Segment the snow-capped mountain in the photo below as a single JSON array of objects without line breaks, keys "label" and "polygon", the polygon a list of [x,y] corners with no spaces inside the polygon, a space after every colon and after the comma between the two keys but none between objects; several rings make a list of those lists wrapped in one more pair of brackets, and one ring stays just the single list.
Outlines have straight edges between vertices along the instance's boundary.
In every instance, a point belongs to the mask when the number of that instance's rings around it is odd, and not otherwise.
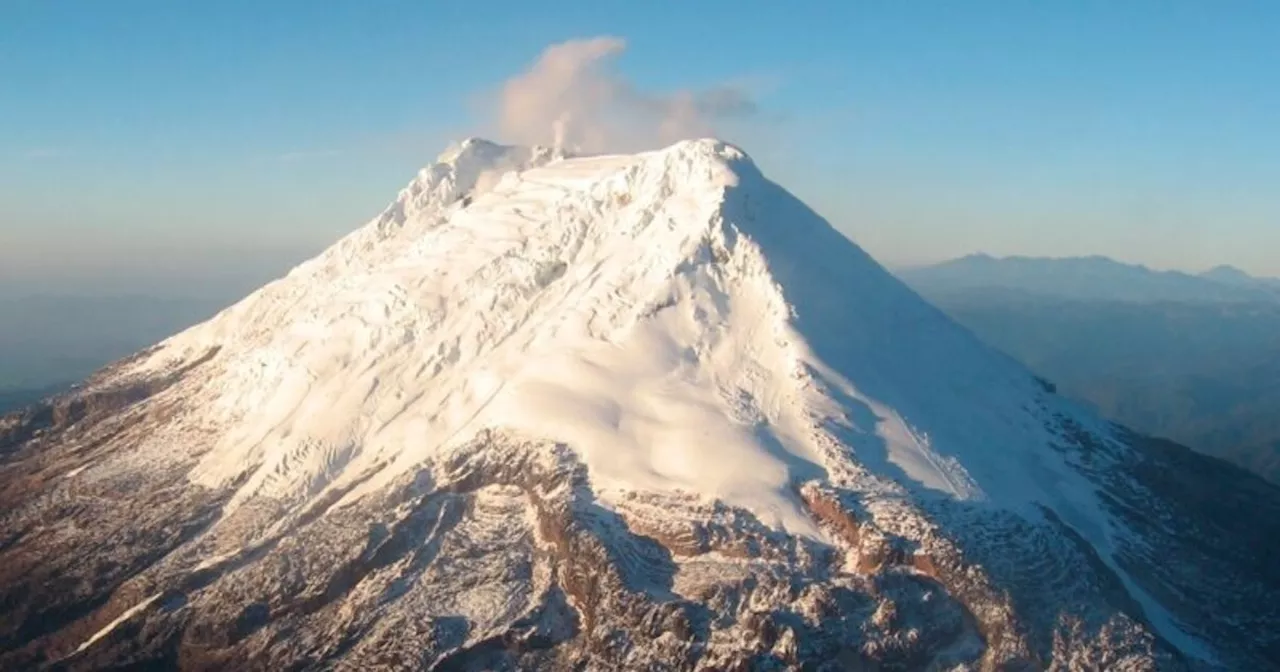
[{"label": "snow-capped mountain", "polygon": [[135,666],[201,669],[1265,669],[1280,660],[1280,491],[1243,471],[1102,422],[945,318],[727,144],[704,139],[638,155],[581,157],[469,139],[423,170],[384,213],[325,252],[214,317],[98,374],[70,394],[0,421],[0,668]]}]

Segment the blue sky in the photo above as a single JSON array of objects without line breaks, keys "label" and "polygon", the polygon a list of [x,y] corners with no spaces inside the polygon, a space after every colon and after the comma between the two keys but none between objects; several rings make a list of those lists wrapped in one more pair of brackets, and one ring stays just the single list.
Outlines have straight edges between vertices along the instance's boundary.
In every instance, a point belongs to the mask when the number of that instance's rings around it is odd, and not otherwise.
[{"label": "blue sky", "polygon": [[730,134],[771,174],[888,265],[917,263],[970,253],[1053,255],[1104,254],[1161,268],[1201,269],[1228,262],[1259,274],[1280,275],[1280,6],[1264,1],[889,2],[775,3],[701,2],[685,7],[629,2],[185,2],[17,0],[0,4],[0,282],[72,289],[235,281],[239,274],[270,273],[321,248],[376,214],[404,183],[453,139],[492,128],[485,96],[531,65],[546,46],[570,39],[614,34],[628,42],[615,67],[631,86],[657,94],[730,85],[750,91],[760,114]]}]

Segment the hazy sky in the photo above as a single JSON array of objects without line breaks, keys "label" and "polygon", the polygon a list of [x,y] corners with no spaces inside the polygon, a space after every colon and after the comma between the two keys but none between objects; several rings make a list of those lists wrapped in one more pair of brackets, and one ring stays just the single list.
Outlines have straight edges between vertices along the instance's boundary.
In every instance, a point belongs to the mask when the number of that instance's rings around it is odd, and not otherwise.
[{"label": "hazy sky", "polygon": [[[1267,1],[881,2],[742,3],[532,2],[184,2],[17,0],[0,4],[0,285],[105,291],[189,290],[201,283],[252,282],[308,255],[375,215],[410,177],[454,139],[478,133],[521,139],[557,115],[538,92],[559,86],[575,90],[575,118],[618,112],[650,117],[663,131],[629,136],[633,144],[707,127],[744,146],[768,172],[888,265],[916,263],[974,252],[1060,256],[1098,253],[1163,268],[1197,270],[1228,262],[1258,274],[1280,275],[1280,3]],[[544,52],[551,45],[588,38],[567,50]],[[580,145],[599,141],[593,133],[578,133]]]}]

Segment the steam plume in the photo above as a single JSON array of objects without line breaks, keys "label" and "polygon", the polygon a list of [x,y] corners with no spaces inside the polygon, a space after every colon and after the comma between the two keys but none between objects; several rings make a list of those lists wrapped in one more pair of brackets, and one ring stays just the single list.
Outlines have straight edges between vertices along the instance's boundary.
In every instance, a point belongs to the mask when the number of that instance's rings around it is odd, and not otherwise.
[{"label": "steam plume", "polygon": [[547,48],[525,72],[506,81],[499,93],[496,115],[499,131],[505,140],[518,143],[552,145],[587,152],[637,151],[669,144],[680,139],[715,135],[718,123],[757,115],[758,107],[748,92],[733,86],[659,93],[641,91],[617,72],[613,62],[627,48],[624,40],[612,36],[566,41]]}]

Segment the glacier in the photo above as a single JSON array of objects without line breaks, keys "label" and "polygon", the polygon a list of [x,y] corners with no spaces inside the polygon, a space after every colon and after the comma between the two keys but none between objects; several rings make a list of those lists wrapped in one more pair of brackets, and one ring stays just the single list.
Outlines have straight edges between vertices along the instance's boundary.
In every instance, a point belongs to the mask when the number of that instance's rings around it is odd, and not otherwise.
[{"label": "glacier", "polygon": [[[959,331],[929,332],[935,313],[912,299],[865,255],[850,264],[851,245],[832,237],[815,214],[785,208],[741,150],[715,140],[691,141],[641,155],[568,158],[471,139],[442,156],[384,215],[342,243],[209,322],[165,342],[138,366],[162,368],[218,346],[223,369],[208,395],[224,438],[192,474],[193,481],[213,488],[250,474],[238,497],[318,491],[386,463],[348,502],[490,427],[565,443],[581,452],[601,490],[682,490],[732,503],[794,531],[818,534],[796,503],[792,485],[832,467],[822,446],[840,443],[828,424],[862,436],[861,462],[899,471],[910,482],[962,499],[995,497],[1012,504],[1049,498],[1069,476],[1035,457],[1046,438],[1042,419],[1005,401],[1036,394],[1035,380]],[[855,419],[833,395],[855,402],[868,413]],[[522,166],[480,190],[483,175]],[[994,417],[970,418],[975,400]],[[850,381],[876,386],[863,394]]]}]

